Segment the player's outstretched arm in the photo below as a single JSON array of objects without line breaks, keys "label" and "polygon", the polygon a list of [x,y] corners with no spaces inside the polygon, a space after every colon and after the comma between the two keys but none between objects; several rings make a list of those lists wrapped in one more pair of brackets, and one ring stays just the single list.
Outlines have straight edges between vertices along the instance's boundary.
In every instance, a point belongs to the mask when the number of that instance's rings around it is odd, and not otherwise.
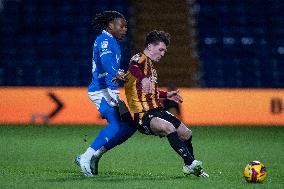
[{"label": "player's outstretched arm", "polygon": [[177,103],[182,103],[183,102],[183,98],[181,97],[179,93],[179,89],[176,90],[167,92],[167,99],[175,101]]}]

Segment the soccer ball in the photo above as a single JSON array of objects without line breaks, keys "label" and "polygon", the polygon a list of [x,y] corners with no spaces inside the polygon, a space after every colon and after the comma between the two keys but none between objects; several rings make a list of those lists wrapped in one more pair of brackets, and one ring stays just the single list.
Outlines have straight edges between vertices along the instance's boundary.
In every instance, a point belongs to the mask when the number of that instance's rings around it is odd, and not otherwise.
[{"label": "soccer ball", "polygon": [[244,177],[247,182],[258,183],[259,183],[263,182],[267,174],[266,167],[259,161],[252,161],[245,167],[244,172]]}]

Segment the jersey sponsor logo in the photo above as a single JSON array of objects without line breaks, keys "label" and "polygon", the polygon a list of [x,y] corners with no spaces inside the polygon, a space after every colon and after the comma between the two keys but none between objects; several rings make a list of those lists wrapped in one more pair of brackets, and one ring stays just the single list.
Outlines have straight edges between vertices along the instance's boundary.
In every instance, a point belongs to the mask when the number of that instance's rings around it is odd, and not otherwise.
[{"label": "jersey sponsor logo", "polygon": [[108,41],[106,40],[104,41],[102,41],[101,43],[101,47],[104,51],[104,48],[106,50],[108,46]]},{"label": "jersey sponsor logo", "polygon": [[149,79],[151,82],[158,83],[157,78],[157,74],[155,69],[152,69],[152,76],[149,77]]},{"label": "jersey sponsor logo", "polygon": [[153,76],[150,76],[149,79],[151,82],[158,83],[157,81],[157,77]]},{"label": "jersey sponsor logo", "polygon": [[157,83],[157,78],[155,77],[151,77],[149,78],[151,82]]}]

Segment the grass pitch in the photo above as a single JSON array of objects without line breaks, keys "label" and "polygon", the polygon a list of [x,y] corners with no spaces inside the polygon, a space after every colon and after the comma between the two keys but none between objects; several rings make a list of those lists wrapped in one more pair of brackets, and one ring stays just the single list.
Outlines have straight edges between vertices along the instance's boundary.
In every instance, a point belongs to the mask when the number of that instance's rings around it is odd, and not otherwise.
[{"label": "grass pitch", "polygon": [[[182,166],[182,161],[179,157],[170,147],[166,138],[162,138],[143,135],[138,132],[126,142],[105,154],[100,162],[99,176],[91,178],[85,178],[73,162],[74,157],[85,150],[98,133],[102,127],[80,126],[0,126],[0,188],[101,188],[119,188],[123,189],[144,188],[159,188],[163,189],[186,188],[194,189],[213,188],[284,188],[284,127],[192,127],[193,133],[193,143],[196,158],[204,161],[204,168],[210,175],[209,179],[198,178],[194,176],[184,176],[181,170]],[[250,160],[260,160],[267,167],[268,173],[265,182],[261,184],[249,184],[243,178],[243,169]]]}]

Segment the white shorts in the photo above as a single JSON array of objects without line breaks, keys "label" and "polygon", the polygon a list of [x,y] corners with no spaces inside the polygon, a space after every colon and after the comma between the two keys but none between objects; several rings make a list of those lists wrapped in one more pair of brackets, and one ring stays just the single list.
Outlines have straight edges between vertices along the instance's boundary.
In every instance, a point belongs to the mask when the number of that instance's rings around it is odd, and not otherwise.
[{"label": "white shorts", "polygon": [[115,107],[113,106],[118,106],[118,103],[120,99],[119,96],[120,92],[117,90],[113,90],[106,88],[108,89],[103,89],[99,91],[93,92],[88,92],[88,96],[92,102],[96,105],[97,109],[100,109],[100,105],[103,98],[105,99],[110,106]]},{"label": "white shorts", "polygon": [[118,107],[120,115],[122,115],[129,112],[128,108],[124,101],[120,99],[119,95],[120,93],[118,90],[104,89],[99,91],[93,92],[88,92],[88,95],[90,99],[96,106],[98,110],[100,110],[102,99],[104,98],[109,105],[113,107]]}]

